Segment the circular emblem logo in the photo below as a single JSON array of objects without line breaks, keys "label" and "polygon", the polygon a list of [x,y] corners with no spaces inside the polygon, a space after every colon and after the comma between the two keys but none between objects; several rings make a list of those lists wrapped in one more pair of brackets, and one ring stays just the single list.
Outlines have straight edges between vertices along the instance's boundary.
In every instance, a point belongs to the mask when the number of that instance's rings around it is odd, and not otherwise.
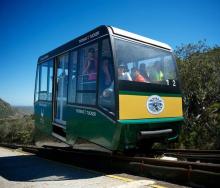
[{"label": "circular emblem logo", "polygon": [[164,103],[163,99],[159,96],[157,95],[153,95],[149,97],[146,104],[147,108],[148,111],[152,114],[158,114],[162,112],[164,108]]}]

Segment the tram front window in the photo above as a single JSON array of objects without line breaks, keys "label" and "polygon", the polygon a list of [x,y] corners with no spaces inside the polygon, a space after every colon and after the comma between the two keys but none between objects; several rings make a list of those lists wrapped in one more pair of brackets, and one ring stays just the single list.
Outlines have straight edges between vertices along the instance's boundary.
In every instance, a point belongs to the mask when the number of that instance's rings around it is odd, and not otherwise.
[{"label": "tram front window", "polygon": [[115,39],[116,62],[118,66],[118,80],[125,80],[135,82],[139,82],[155,84],[159,84],[172,86],[176,86],[177,77],[175,61],[174,60],[171,52],[154,47],[146,45],[119,39]]}]

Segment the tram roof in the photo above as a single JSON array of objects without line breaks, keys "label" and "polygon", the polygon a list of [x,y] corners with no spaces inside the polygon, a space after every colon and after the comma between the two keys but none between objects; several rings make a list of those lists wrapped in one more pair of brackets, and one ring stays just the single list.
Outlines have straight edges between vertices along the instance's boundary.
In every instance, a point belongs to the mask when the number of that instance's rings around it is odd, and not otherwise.
[{"label": "tram roof", "polygon": [[169,46],[169,45],[152,39],[133,33],[132,33],[115,27],[102,25],[98,27],[74,39],[68,42],[49,52],[39,57],[38,62],[44,61],[58,55],[70,50],[72,50],[71,49],[84,44],[102,36],[112,34],[116,36],[120,36],[134,40],[135,40],[155,46],[169,50],[173,49]]},{"label": "tram roof", "polygon": [[137,34],[130,32],[114,27],[111,26],[112,29],[114,34],[123,36],[129,38],[140,41],[146,43],[156,46],[168,49],[169,50],[173,49],[167,44],[151,39]]}]

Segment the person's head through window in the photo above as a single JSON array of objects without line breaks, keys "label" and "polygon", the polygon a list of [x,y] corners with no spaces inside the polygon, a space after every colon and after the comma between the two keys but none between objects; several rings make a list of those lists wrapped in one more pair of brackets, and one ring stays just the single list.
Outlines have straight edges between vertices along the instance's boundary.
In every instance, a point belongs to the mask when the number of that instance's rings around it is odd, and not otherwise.
[{"label": "person's head through window", "polygon": [[128,69],[125,65],[121,64],[118,66],[118,79],[121,80],[127,80],[131,81],[132,79],[128,71]]},{"label": "person's head through window", "polygon": [[110,63],[110,58],[106,57],[103,57],[102,60],[102,68],[101,66],[102,70],[103,76],[104,85],[108,87],[111,83],[112,81],[112,77],[111,73],[112,75],[112,71],[111,69],[113,65],[111,64]]},{"label": "person's head through window", "polygon": [[95,60],[95,49],[93,48],[89,48],[88,53],[88,60]]},{"label": "person's head through window", "polygon": [[89,48],[88,51],[87,62],[86,62],[83,70],[83,74],[88,74],[88,80],[95,80],[96,78],[97,67],[97,63],[95,55],[95,49],[93,48]]},{"label": "person's head through window", "polygon": [[150,80],[148,75],[147,68],[145,63],[141,63],[139,67],[139,71],[142,76],[144,77],[146,82],[150,83]]},{"label": "person's head through window", "polygon": [[134,67],[135,68],[132,68],[131,72],[133,80],[137,82],[146,82],[145,78],[141,75],[138,69]]},{"label": "person's head through window", "polygon": [[118,70],[118,77],[122,77],[124,72],[124,65],[119,65]]},{"label": "person's head through window", "polygon": [[163,80],[164,79],[164,75],[162,69],[162,65],[160,61],[156,61],[153,66],[152,76],[152,80],[158,82]]},{"label": "person's head through window", "polygon": [[96,68],[97,64],[96,66],[97,61],[96,63],[95,53],[95,49],[94,48],[90,48],[88,51],[88,72],[96,72]]}]

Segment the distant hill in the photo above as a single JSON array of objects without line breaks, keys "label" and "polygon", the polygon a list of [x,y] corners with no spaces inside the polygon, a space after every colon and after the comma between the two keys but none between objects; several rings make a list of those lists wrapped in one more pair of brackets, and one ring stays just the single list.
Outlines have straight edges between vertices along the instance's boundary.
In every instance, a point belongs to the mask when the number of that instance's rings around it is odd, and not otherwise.
[{"label": "distant hill", "polygon": [[29,115],[33,114],[34,110],[34,107],[32,106],[14,106],[14,107],[18,113],[20,113],[24,115]]},{"label": "distant hill", "polygon": [[11,106],[11,105],[0,98],[0,119],[7,118],[15,115],[16,114],[16,110],[12,107]]}]

